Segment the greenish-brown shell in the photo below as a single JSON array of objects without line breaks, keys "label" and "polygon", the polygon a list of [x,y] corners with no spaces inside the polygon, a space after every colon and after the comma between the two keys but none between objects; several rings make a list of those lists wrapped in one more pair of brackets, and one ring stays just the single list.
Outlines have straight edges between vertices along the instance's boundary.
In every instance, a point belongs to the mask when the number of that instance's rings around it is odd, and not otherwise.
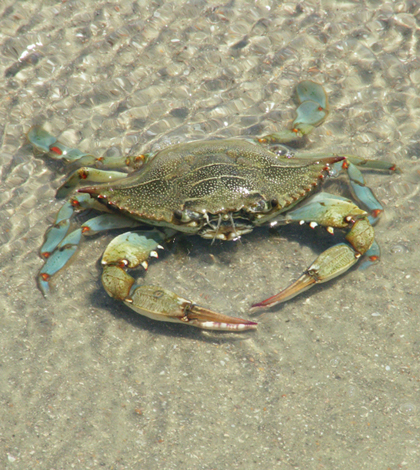
[{"label": "greenish-brown shell", "polygon": [[222,215],[230,215],[248,220],[254,225],[259,225],[279,213],[288,209],[306,197],[328,170],[328,164],[336,160],[331,158],[308,162],[280,157],[261,146],[245,140],[221,140],[219,141],[195,142],[173,146],[159,152],[138,171],[120,181],[90,188],[85,190],[101,201],[135,218],[153,225],[177,226],[179,230],[191,231],[191,225],[197,232],[205,223]]}]

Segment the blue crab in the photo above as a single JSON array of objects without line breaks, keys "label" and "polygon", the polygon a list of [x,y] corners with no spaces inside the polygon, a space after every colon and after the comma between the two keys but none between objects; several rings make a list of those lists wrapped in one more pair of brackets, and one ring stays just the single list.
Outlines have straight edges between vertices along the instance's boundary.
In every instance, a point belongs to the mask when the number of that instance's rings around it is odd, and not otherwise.
[{"label": "blue crab", "polygon": [[[300,147],[307,134],[324,121],[329,112],[327,96],[322,86],[311,81],[303,81],[297,87],[298,108],[292,129],[254,139],[234,139],[197,142],[175,145],[153,154],[115,158],[98,158],[67,147],[42,128],[32,128],[27,135],[36,153],[46,153],[49,157],[82,166],[70,175],[58,191],[57,197],[70,196],[59,212],[53,226],[47,231],[41,253],[45,261],[38,278],[40,288],[45,295],[49,292],[49,281],[54,274],[65,266],[77,249],[83,234],[91,234],[110,229],[137,229],[145,224],[153,226],[153,230],[125,232],[116,237],[107,247],[102,258],[102,283],[107,293],[141,314],[157,320],[183,323],[204,329],[242,331],[256,328],[257,322],[227,316],[211,311],[158,286],[138,285],[127,271],[140,265],[147,269],[149,257],[155,257],[163,242],[180,232],[212,239],[234,240],[262,225],[274,226],[292,223],[324,226],[332,235],[337,228],[344,231],[346,241],[330,247],[320,255],[301,277],[279,293],[250,307],[252,311],[270,307],[293,297],[314,285],[334,278],[345,272],[363,256],[372,263],[379,258],[379,248],[374,239],[373,226],[383,208],[367,186],[358,166],[382,170],[397,170],[394,164],[381,161],[368,161],[352,156],[332,154],[292,154],[290,147]],[[336,176],[343,168],[347,171],[354,200],[362,203],[367,210],[363,210],[351,200],[340,196],[317,191],[327,177]],[[94,209],[103,212],[74,230],[70,230],[72,216],[76,210]],[[109,170],[118,167],[127,167],[136,170],[130,174]],[[77,189],[79,182],[89,182],[95,185]]]}]

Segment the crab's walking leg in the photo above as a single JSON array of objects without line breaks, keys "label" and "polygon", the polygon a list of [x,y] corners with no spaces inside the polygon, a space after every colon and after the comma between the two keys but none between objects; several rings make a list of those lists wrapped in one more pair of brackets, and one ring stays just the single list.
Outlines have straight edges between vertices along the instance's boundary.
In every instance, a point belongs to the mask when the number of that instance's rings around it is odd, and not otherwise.
[{"label": "crab's walking leg", "polygon": [[156,230],[142,233],[130,232],[120,235],[109,244],[102,258],[103,269],[102,282],[107,293],[112,297],[122,301],[137,313],[159,321],[163,321],[183,323],[203,329],[232,331],[236,332],[257,328],[257,323],[239,318],[230,317],[211,311],[158,286],[144,285],[136,285],[134,279],[126,272],[124,268],[135,268],[140,264],[147,268],[147,260],[149,256],[157,257],[156,249],[163,240],[173,235],[174,231],[170,230],[163,232]]},{"label": "crab's walking leg", "polygon": [[353,155],[328,153],[305,153],[296,153],[292,156],[301,161],[306,161],[310,162],[322,159],[331,158],[335,158],[340,161],[331,164],[329,176],[335,177],[346,171],[350,184],[350,188],[352,195],[357,202],[359,202],[367,208],[369,213],[369,220],[372,225],[376,224],[379,216],[383,211],[383,207],[376,197],[371,189],[367,185],[360,168],[368,169],[376,171],[387,171],[400,173],[399,169],[394,163],[380,160],[367,160]]},{"label": "crab's walking leg", "polygon": [[325,119],[329,112],[328,100],[326,92],[320,84],[307,80],[299,83],[296,89],[296,93],[299,105],[296,111],[297,116],[293,123],[293,128],[290,130],[284,130],[273,134],[267,135],[257,139],[258,143],[271,145],[280,144],[286,144],[294,147],[298,147],[304,144],[304,136],[310,133],[313,129],[321,124]]},{"label": "crab's walking leg", "polygon": [[134,156],[108,157],[96,157],[93,155],[85,153],[77,149],[70,148],[59,142],[56,137],[50,134],[41,127],[35,126],[29,130],[27,136],[29,141],[33,146],[36,154],[47,154],[49,158],[62,161],[68,164],[73,164],[79,166],[90,166],[112,168],[118,168],[129,167],[137,169],[141,167],[150,154],[145,154]]},{"label": "crab's walking leg", "polygon": [[304,223],[308,222],[312,228],[319,224],[325,227],[332,234],[335,228],[343,229],[347,231],[346,239],[348,243],[340,243],[324,251],[306,271],[300,278],[278,294],[252,306],[251,310],[266,308],[288,300],[303,292],[316,284],[325,282],[338,276],[346,271],[357,262],[362,255],[368,253],[374,242],[374,231],[369,221],[367,213],[356,206],[352,201],[339,196],[335,196],[327,193],[318,193],[305,204],[278,219],[278,222],[284,224],[294,222]]},{"label": "crab's walking leg", "polygon": [[82,230],[79,228],[68,235],[59,243],[51,255],[48,256],[44,265],[39,272],[38,279],[39,287],[45,296],[49,293],[49,281],[51,277],[63,267],[65,266],[76,251],[81,239]]},{"label": "crab's walking leg", "polygon": [[103,210],[107,209],[87,194],[77,194],[64,204],[58,213],[55,222],[46,232],[45,239],[40,251],[45,263],[41,269],[38,276],[38,281],[40,288],[44,295],[47,295],[49,291],[49,281],[53,275],[65,266],[76,252],[81,240],[82,235],[92,235],[102,231],[121,228],[133,228],[140,224],[136,221],[117,214],[106,213],[93,218],[82,224],[80,228],[68,233],[70,226],[72,216],[76,210],[83,210],[91,208],[98,208]]},{"label": "crab's walking leg", "polygon": [[102,170],[86,167],[82,167],[70,174],[61,186],[57,189],[56,197],[60,199],[66,197],[74,191],[81,181],[84,185],[88,182],[101,183],[108,183],[120,180],[127,177],[127,173],[106,170]]},{"label": "crab's walking leg", "polygon": [[[399,169],[394,163],[380,160],[367,160],[351,155],[339,155],[345,157],[345,160],[336,163],[332,165],[332,172],[338,173],[345,169],[349,178],[351,192],[354,199],[362,204],[368,211],[368,220],[373,227],[378,221],[383,211],[383,207],[372,191],[367,185],[360,168],[361,167],[368,169],[400,173]],[[375,239],[358,267],[361,269],[365,269],[380,260],[380,248]]]},{"label": "crab's walking leg", "polygon": [[351,192],[355,200],[363,204],[368,209],[369,215],[369,220],[372,225],[376,224],[379,216],[383,211],[383,207],[372,191],[367,185],[362,173],[359,168],[360,167],[368,169],[390,171],[398,173],[401,172],[394,163],[378,160],[368,160],[350,155],[343,155],[338,155],[345,157],[345,160],[332,165],[332,173],[340,173],[343,169],[347,172],[349,179]]}]

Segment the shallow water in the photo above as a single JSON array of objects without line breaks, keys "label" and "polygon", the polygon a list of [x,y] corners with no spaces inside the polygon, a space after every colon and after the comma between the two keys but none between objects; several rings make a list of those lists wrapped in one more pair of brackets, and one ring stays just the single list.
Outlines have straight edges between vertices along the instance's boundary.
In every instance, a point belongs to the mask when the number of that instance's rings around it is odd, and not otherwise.
[{"label": "shallow water", "polygon": [[[307,1],[298,4],[267,1],[165,1],[107,2],[97,1],[25,2],[2,0],[0,15],[1,237],[1,294],[0,467],[9,469],[136,468],[185,469],[279,468],[286,469],[417,469],[420,458],[419,226],[418,222],[420,137],[420,5],[414,1],[399,2]],[[212,137],[263,134],[289,125],[294,116],[293,89],[304,78],[322,83],[330,96],[331,115],[309,138],[308,149],[319,152],[340,152],[395,161],[404,172],[400,175],[369,173],[365,176],[386,209],[375,231],[382,250],[382,261],[366,271],[355,270],[258,317],[259,330],[241,335],[206,333],[180,325],[159,323],[140,317],[108,297],[101,288],[99,260],[110,234],[85,242],[69,268],[55,276],[53,293],[45,300],[34,282],[41,263],[38,253],[44,233],[61,204],[54,195],[66,170],[34,156],[24,137],[32,125],[41,124],[68,144],[99,155],[116,155],[156,150],[172,143]],[[309,265],[320,250],[314,231],[288,228],[272,234],[261,228],[237,243],[212,243],[195,238],[179,241],[150,266],[147,279],[222,313],[249,317],[248,307],[283,288]]]}]

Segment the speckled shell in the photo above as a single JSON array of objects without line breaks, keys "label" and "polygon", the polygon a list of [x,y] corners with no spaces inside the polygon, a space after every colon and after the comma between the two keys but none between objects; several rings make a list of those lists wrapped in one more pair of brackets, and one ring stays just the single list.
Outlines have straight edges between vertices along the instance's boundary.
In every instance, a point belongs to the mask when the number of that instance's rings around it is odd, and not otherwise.
[{"label": "speckled shell", "polygon": [[[246,140],[231,140],[196,142],[176,145],[158,152],[142,169],[120,181],[90,188],[86,191],[104,203],[137,219],[156,225],[181,226],[180,213],[190,211],[211,218],[220,214],[236,214],[240,211],[242,217],[248,218],[254,225],[258,225],[259,207],[263,216],[267,219],[267,209],[273,217],[280,212],[284,211],[306,197],[325,175],[329,164],[339,160],[335,158],[325,158],[315,161],[281,158],[263,147]],[[197,232],[204,223],[197,225]]]}]

